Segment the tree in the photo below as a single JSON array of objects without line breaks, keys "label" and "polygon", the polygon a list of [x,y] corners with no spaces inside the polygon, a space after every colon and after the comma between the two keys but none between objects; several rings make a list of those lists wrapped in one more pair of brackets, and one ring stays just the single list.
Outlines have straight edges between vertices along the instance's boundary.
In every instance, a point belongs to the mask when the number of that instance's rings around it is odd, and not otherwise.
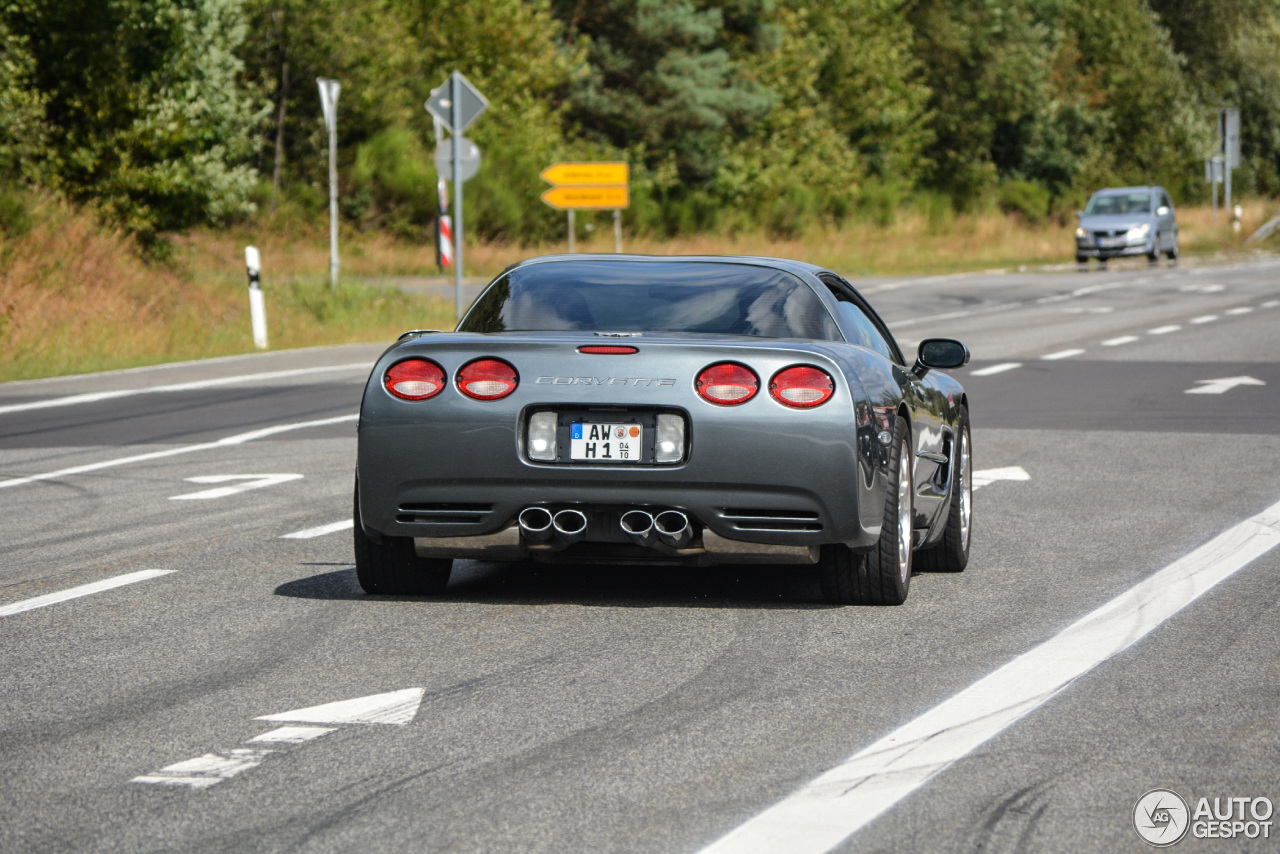
[{"label": "tree", "polygon": [[248,197],[255,176],[245,162],[252,150],[253,130],[262,113],[258,101],[238,85],[243,66],[233,53],[246,34],[238,0],[67,0],[57,3],[14,0],[6,19],[16,35],[27,40],[34,63],[31,82],[46,99],[46,115],[51,136],[64,141],[47,156],[51,181],[75,198],[97,201],[107,214],[130,229],[143,233],[180,228],[200,222],[217,222],[250,209]]}]

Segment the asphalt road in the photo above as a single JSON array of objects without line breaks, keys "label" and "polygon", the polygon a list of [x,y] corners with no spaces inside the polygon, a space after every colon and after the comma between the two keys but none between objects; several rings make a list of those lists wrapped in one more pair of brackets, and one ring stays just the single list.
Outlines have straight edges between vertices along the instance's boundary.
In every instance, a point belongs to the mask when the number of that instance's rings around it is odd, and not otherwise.
[{"label": "asphalt road", "polygon": [[[1147,851],[1131,823],[1136,800],[1164,786],[1196,806],[1199,798],[1280,798],[1280,549],[1262,548],[1206,590],[1156,574],[1195,561],[1223,531],[1275,536],[1280,497],[1280,261],[1264,257],[1228,265],[872,280],[859,283],[907,346],[931,334],[962,338],[975,358],[959,375],[972,398],[975,468],[991,475],[975,496],[974,550],[966,573],[916,575],[907,604],[897,608],[826,607],[811,569],[630,570],[462,563],[439,600],[366,597],[355,583],[349,528],[358,393],[379,347],[348,347],[267,354],[100,375],[0,385],[0,851],[564,851],[695,852],[736,831],[746,851],[797,851],[788,834],[835,826],[839,851]],[[946,744],[956,696],[998,703],[1069,659],[1084,662],[965,749],[953,751],[871,813],[827,791],[802,826],[770,821],[783,801],[904,726],[943,721],[924,752]],[[1090,659],[1068,627],[1152,578],[1163,596],[1187,598],[1116,642],[1117,653]],[[1183,839],[1178,850],[1280,850],[1280,833],[1265,839]],[[48,604],[38,598],[114,580],[119,585]],[[387,694],[360,707],[296,710]],[[999,681],[1019,661],[1029,676]]]}]

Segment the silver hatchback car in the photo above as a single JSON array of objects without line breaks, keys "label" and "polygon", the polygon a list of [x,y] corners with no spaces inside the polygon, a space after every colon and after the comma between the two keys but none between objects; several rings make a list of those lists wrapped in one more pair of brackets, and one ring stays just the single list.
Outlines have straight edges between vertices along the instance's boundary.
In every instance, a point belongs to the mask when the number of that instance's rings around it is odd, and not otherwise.
[{"label": "silver hatchback car", "polygon": [[1178,256],[1178,236],[1174,206],[1166,190],[1158,186],[1106,188],[1093,194],[1084,210],[1076,213],[1079,221],[1076,231],[1076,262],[1082,264],[1092,257],[1104,262],[1111,257],[1145,255],[1154,263],[1162,251],[1171,261]]}]

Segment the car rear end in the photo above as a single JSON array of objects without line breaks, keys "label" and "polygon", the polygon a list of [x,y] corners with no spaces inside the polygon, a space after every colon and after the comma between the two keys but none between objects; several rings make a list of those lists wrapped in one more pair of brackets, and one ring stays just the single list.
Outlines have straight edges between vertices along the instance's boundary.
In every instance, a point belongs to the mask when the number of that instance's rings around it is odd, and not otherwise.
[{"label": "car rear end", "polygon": [[839,542],[862,548],[874,542],[878,517],[864,525],[860,496],[871,484],[875,434],[866,400],[850,367],[830,347],[804,342],[702,335],[535,332],[492,334],[446,333],[416,336],[388,350],[376,365],[364,394],[358,441],[358,478],[362,525],[372,536],[413,537],[419,556],[638,562],[815,562],[822,544]]}]

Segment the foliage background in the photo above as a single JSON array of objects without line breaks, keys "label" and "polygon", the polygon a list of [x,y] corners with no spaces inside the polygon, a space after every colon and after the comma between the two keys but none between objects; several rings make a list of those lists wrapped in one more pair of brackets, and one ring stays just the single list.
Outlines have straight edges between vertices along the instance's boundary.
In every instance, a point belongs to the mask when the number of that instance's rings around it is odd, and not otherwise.
[{"label": "foliage background", "polygon": [[437,208],[433,126],[421,103],[452,69],[462,70],[493,104],[469,134],[483,149],[483,168],[465,187],[471,235],[526,245],[560,234],[563,218],[539,202],[539,171],[559,159],[619,159],[632,164],[632,203],[624,222],[639,237],[762,231],[781,238],[855,218],[885,225],[908,208],[936,223],[998,207],[1033,223],[1065,220],[1099,185],[1161,183],[1180,201],[1204,198],[1203,158],[1214,152],[1216,110],[1229,104],[1242,110],[1244,165],[1235,175],[1236,194],[1280,194],[1280,2],[1269,0],[468,0],[0,0],[0,229],[17,234],[24,226],[23,193],[37,187],[94,209],[103,220],[163,250],[162,235],[204,224],[222,226],[266,213],[282,229],[324,217],[326,144],[315,77],[334,77],[342,83],[339,111],[342,213],[349,227],[429,241]]}]

